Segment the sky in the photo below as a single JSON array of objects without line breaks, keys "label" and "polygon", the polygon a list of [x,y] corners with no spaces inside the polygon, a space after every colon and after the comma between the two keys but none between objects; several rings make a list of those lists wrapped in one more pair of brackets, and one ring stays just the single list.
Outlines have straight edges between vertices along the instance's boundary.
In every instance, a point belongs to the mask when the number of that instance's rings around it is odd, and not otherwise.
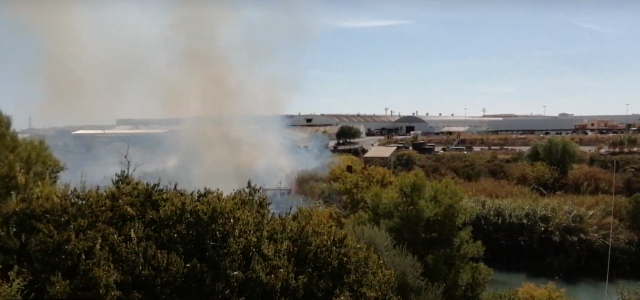
[{"label": "sky", "polygon": [[[348,1],[326,0],[300,9],[313,11],[300,11],[314,26],[304,44],[297,88],[283,113],[347,113],[384,114],[386,107],[404,115],[417,111],[421,114],[464,115],[481,115],[483,107],[487,114],[511,113],[556,115],[564,112],[584,115],[595,114],[626,114],[628,105],[629,113],[640,113],[640,67],[640,1],[589,1],[585,0],[559,1],[498,0],[476,1]],[[18,26],[6,18],[0,18],[0,109],[14,116],[16,127],[24,127],[38,100],[44,93],[39,83],[30,77],[37,67],[37,52],[32,39]],[[246,0],[241,3],[250,11],[253,0]]]}]

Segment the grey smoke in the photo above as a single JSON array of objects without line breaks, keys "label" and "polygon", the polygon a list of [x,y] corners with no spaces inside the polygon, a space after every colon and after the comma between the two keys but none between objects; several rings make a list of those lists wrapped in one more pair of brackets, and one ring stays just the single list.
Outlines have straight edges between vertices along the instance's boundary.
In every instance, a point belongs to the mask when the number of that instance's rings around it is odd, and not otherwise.
[{"label": "grey smoke", "polygon": [[[199,186],[206,186],[228,190],[244,185],[248,179],[268,185],[284,180],[303,167],[312,167],[322,163],[326,152],[319,152],[314,155],[300,151],[287,137],[284,121],[276,118],[257,118],[249,116],[283,114],[294,98],[303,76],[302,60],[305,49],[315,33],[309,6],[287,1],[272,1],[243,6],[237,1],[172,0],[168,1],[132,1],[76,0],[34,1],[17,0],[3,2],[0,11],[22,24],[37,39],[39,47],[39,67],[33,79],[34,86],[42,87],[45,95],[33,117],[39,124],[56,125],[113,123],[116,118],[173,117],[212,116],[217,122],[191,122],[153,154],[141,153],[130,155],[134,162],[144,161],[139,172],[161,169],[173,179]],[[81,172],[96,178],[110,175],[124,150],[123,146],[118,150],[107,148],[94,149],[91,156],[80,162],[71,157],[65,161],[74,177]]]}]

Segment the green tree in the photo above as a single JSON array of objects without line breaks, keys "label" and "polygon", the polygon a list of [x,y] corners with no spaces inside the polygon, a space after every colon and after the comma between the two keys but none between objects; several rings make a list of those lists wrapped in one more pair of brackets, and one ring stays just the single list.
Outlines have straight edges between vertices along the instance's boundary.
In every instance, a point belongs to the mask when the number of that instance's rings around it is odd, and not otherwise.
[{"label": "green tree", "polygon": [[352,126],[344,125],[339,128],[336,134],[336,139],[341,143],[346,143],[350,142],[350,141],[361,137],[362,133],[360,129],[356,127]]},{"label": "green tree", "polygon": [[564,178],[567,176],[573,165],[577,161],[580,149],[577,144],[566,138],[562,137],[553,137],[543,141],[535,142],[528,151],[527,157],[530,162],[543,162],[555,169],[558,173],[559,177]]},{"label": "green tree", "polygon": [[430,284],[424,280],[421,276],[423,268],[419,260],[404,249],[394,246],[393,238],[383,229],[367,224],[358,224],[352,221],[349,227],[352,234],[357,237],[368,245],[374,248],[378,254],[384,261],[388,269],[393,270],[395,275],[397,284],[396,293],[403,300],[438,300],[443,299],[442,293],[443,291],[442,286]]},{"label": "green tree", "polygon": [[64,169],[63,165],[54,157],[46,143],[42,139],[29,138],[21,139],[18,134],[12,127],[12,120],[9,116],[0,111],[0,177],[2,180],[0,183],[0,203],[4,202],[11,197],[13,193],[20,194],[28,191],[35,187],[42,185],[52,185],[57,183],[60,174]]},{"label": "green tree", "polygon": [[380,220],[381,225],[385,227],[399,245],[405,245],[409,252],[419,258],[423,266],[422,276],[429,282],[444,285],[444,299],[479,299],[491,276],[491,270],[481,263],[472,261],[483,256],[483,248],[481,244],[472,240],[471,229],[463,226],[465,215],[461,203],[464,197],[451,179],[440,182],[427,182],[423,172],[415,171],[400,176],[395,187],[396,195],[395,200],[389,200],[388,196],[379,198],[380,202],[373,200],[371,211],[373,212],[372,220],[374,224]]},{"label": "green tree", "polygon": [[0,210],[0,270],[10,270],[15,266],[31,275],[23,290],[35,298],[148,299],[397,299],[395,277],[371,247],[366,247],[346,230],[340,215],[331,209],[317,208],[302,209],[288,216],[274,215],[270,210],[270,203],[257,187],[251,185],[227,195],[215,190],[186,191],[180,188],[136,181],[124,171],[113,180],[113,186],[106,189],[70,190],[66,188],[47,188],[37,189]]}]

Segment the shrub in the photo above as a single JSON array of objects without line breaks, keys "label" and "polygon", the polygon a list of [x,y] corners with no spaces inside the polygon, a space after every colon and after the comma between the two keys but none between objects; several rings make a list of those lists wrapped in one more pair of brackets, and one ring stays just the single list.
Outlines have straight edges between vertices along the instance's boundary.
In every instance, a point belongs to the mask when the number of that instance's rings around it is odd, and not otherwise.
[{"label": "shrub", "polygon": [[0,183],[0,203],[4,202],[15,194],[23,194],[37,186],[42,185],[55,185],[58,179],[60,174],[64,169],[61,163],[54,157],[49,148],[43,140],[30,138],[26,139],[19,138],[17,132],[12,129],[12,123],[11,118],[0,111],[0,177],[2,180]]},{"label": "shrub", "polygon": [[528,160],[532,162],[543,162],[556,170],[559,177],[563,178],[567,176],[572,166],[578,158],[579,148],[576,144],[567,138],[559,137],[553,137],[543,141],[537,141],[532,145],[527,154]]},{"label": "shrub", "polygon": [[538,286],[531,283],[525,283],[517,289],[510,290],[499,292],[489,292],[484,298],[484,300],[569,300],[563,289],[558,289],[554,283],[550,283],[546,285]]},{"label": "shrub", "polygon": [[426,155],[423,162],[421,161],[420,166],[428,176],[435,179],[439,179],[453,175],[466,181],[475,181],[481,178],[485,178],[506,179],[507,168],[506,163],[516,155],[511,153],[504,155],[498,155],[493,152],[475,152],[473,153],[446,153],[442,155]]},{"label": "shrub", "polygon": [[9,299],[22,299],[24,292],[24,288],[25,282],[24,278],[19,277],[16,273],[16,269],[8,273],[8,280],[0,280],[0,299],[4,300]]},{"label": "shrub", "polygon": [[345,166],[337,166],[332,169],[329,174],[328,180],[333,183],[333,192],[340,196],[338,202],[338,207],[348,214],[352,214],[362,210],[368,210],[368,201],[367,197],[372,190],[377,189],[385,189],[393,185],[395,178],[394,174],[386,168],[374,166],[365,168],[361,165],[355,165],[353,173],[348,173]]},{"label": "shrub", "polygon": [[471,231],[463,226],[464,212],[460,206],[462,194],[453,181],[448,180],[441,182],[428,182],[423,173],[416,171],[399,176],[394,189],[395,197],[381,197],[372,204],[372,219],[374,223],[379,222],[384,226],[399,245],[406,245],[408,251],[417,257],[423,265],[423,276],[427,281],[444,285],[444,297],[448,299],[478,299],[488,283],[491,273],[490,269],[480,263],[471,262],[475,258],[482,257],[483,251],[482,245],[471,240]]},{"label": "shrub", "polygon": [[627,196],[631,196],[640,193],[640,175],[638,172],[640,168],[635,167],[633,168],[629,168],[623,173],[622,180],[625,193]]},{"label": "shrub", "polygon": [[622,192],[622,180],[618,180],[614,188],[614,174],[599,168],[583,165],[579,165],[569,173],[566,180],[565,191],[570,193],[587,195],[606,194],[612,194],[613,191]]},{"label": "shrub", "polygon": [[403,300],[411,299],[420,300],[437,300],[442,299],[442,287],[427,283],[421,276],[422,270],[422,266],[416,258],[401,248],[394,247],[394,242],[391,236],[385,230],[369,225],[351,225],[350,230],[352,234],[375,249],[378,254],[384,261],[388,269],[393,270],[395,275],[397,284],[396,293]]},{"label": "shrub", "polygon": [[399,153],[395,165],[396,169],[403,171],[411,171],[418,167],[419,163],[422,159],[421,155],[415,151],[404,151]]},{"label": "shrub", "polygon": [[0,215],[0,251],[3,255],[0,267],[6,269],[17,265],[31,276],[24,289],[37,298],[150,299],[184,298],[259,299],[394,299],[396,286],[393,272],[387,270],[374,250],[364,246],[345,230],[340,216],[328,208],[302,209],[289,216],[277,216],[269,211],[269,202],[253,185],[228,195],[207,189],[190,192],[178,188],[138,182],[121,173],[114,179],[113,186],[105,190],[37,190],[3,210]]},{"label": "shrub", "polygon": [[537,192],[545,192],[555,190],[557,185],[558,176],[557,172],[545,163],[543,162],[536,162],[531,164],[525,163],[518,163],[512,166],[508,172],[508,176],[510,180],[518,184],[526,186]]},{"label": "shrub", "polygon": [[482,178],[475,182],[457,182],[458,186],[464,191],[467,196],[484,197],[496,199],[518,198],[527,197],[533,197],[535,196],[530,189],[521,186],[509,181],[486,178]]},{"label": "shrub", "polygon": [[626,227],[638,237],[640,237],[640,194],[637,194],[628,199],[628,203],[625,208],[625,214],[624,219]]},{"label": "shrub", "polygon": [[[611,214],[611,196],[555,196],[548,197],[502,199],[466,198],[463,203],[471,214],[465,224],[473,228],[474,239],[482,241],[485,248],[485,262],[495,268],[513,271],[524,271],[528,273],[546,276],[557,276],[561,274],[566,277],[598,276],[606,271],[606,265],[601,261],[607,261]],[[612,268],[617,270],[619,276],[638,276],[637,270],[634,266],[635,256],[629,246],[628,241],[636,241],[619,221],[623,215],[626,199],[618,198],[615,204],[612,253]]]}]

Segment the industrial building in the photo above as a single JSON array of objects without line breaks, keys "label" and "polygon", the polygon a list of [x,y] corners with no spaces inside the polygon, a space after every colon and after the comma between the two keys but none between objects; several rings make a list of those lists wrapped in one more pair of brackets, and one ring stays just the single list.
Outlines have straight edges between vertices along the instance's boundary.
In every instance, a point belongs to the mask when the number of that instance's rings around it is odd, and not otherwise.
[{"label": "industrial building", "polygon": [[[490,115],[484,116],[464,116],[419,114],[415,112],[410,115],[375,115],[322,114],[262,116],[235,118],[225,117],[178,119],[119,119],[111,126],[100,125],[72,126],[41,129],[32,128],[21,131],[20,136],[40,136],[57,141],[82,140],[116,140],[124,137],[157,138],[172,135],[184,129],[186,125],[193,126],[217,126],[218,130],[232,130],[239,133],[273,131],[296,140],[316,134],[322,134],[333,140],[339,127],[344,125],[355,126],[368,135],[378,135],[389,133],[404,135],[414,132],[425,134],[454,133],[467,132],[472,133],[481,132],[504,133],[587,130],[588,131],[598,131],[603,129],[620,130],[640,127],[640,114],[580,116],[562,113],[557,116]],[[283,128],[289,128],[283,132]]]},{"label": "industrial building", "polygon": [[573,131],[577,129],[583,129],[581,124],[594,124],[590,129],[595,129],[595,124],[599,124],[613,123],[627,125],[626,127],[636,127],[640,122],[640,115],[636,114],[624,115],[606,115],[584,116],[577,116],[570,114],[560,114],[557,116],[527,116],[503,117],[497,120],[493,120],[489,121],[487,131],[492,132],[514,132],[531,131],[535,132],[546,131]]},{"label": "industrial building", "polygon": [[498,121],[502,118],[495,118],[471,116],[430,116],[427,114],[423,116],[414,113],[410,115],[403,116],[399,115],[340,115],[336,114],[304,115],[293,116],[288,121],[291,126],[300,127],[333,126],[363,126],[366,134],[377,134],[387,132],[403,135],[416,131],[425,133],[458,132],[482,132],[488,129],[490,121]]},{"label": "industrial building", "polygon": [[365,154],[363,158],[365,165],[374,165],[392,167],[397,159],[398,153],[396,147],[384,146],[374,146]]}]

